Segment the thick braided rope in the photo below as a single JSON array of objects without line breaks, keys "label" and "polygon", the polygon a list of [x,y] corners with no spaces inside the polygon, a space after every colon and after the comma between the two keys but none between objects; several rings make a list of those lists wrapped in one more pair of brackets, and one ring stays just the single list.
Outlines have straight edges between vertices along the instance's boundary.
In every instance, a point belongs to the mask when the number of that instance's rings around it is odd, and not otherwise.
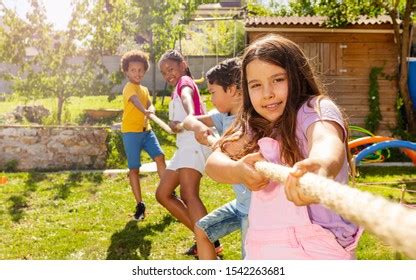
[{"label": "thick braided rope", "polygon": [[[386,243],[403,252],[411,258],[416,259],[416,211],[399,204],[393,203],[381,197],[377,197],[367,192],[363,192],[321,176],[311,173],[307,173],[299,179],[299,184],[304,193],[317,199],[326,207],[336,212],[345,218],[363,227],[377,236]],[[265,176],[273,181],[280,182],[284,182],[289,174],[290,168],[267,162],[257,162],[254,167]]]}]

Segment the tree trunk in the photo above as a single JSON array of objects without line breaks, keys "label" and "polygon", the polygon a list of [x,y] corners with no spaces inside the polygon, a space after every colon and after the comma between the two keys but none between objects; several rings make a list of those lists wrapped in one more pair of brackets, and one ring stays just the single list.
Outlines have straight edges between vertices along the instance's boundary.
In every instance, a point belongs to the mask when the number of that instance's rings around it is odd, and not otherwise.
[{"label": "tree trunk", "polygon": [[405,9],[402,24],[403,24],[403,28],[401,44],[400,63],[400,72],[399,85],[401,96],[404,102],[408,127],[407,128],[408,132],[412,134],[416,134],[416,121],[407,81],[408,77],[408,65],[407,58],[410,53],[410,45],[411,37],[410,39],[412,24],[411,14],[413,8],[414,0],[408,0]]},{"label": "tree trunk", "polygon": [[150,32],[150,59],[153,66],[152,69],[152,103],[155,104],[157,95],[156,90],[156,62],[154,49],[153,42],[153,34],[154,33]]},{"label": "tree trunk", "polygon": [[407,80],[408,78],[408,65],[407,58],[410,53],[410,39],[412,24],[411,14],[413,8],[414,0],[407,0],[403,18],[402,21],[402,32],[400,35],[400,23],[397,22],[397,18],[398,14],[397,7],[393,7],[389,12],[392,19],[395,32],[395,35],[398,47],[398,52],[400,65],[399,72],[399,87],[400,95],[403,100],[406,115],[407,123],[407,131],[412,134],[416,134],[416,123],[415,114],[413,110],[412,101],[410,97]]},{"label": "tree trunk", "polygon": [[62,118],[63,105],[65,100],[62,96],[58,96],[58,102],[57,106],[58,104],[57,111],[57,121],[60,126]]}]

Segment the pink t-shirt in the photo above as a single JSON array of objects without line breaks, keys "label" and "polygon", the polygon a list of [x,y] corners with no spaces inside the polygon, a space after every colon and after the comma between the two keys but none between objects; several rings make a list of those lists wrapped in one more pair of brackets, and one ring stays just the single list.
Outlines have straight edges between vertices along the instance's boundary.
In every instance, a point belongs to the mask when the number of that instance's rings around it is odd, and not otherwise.
[{"label": "pink t-shirt", "polygon": [[176,86],[176,90],[173,92],[172,99],[176,93],[180,98],[181,94],[181,91],[183,87],[189,87],[191,88],[193,92],[193,96],[192,96],[194,104],[195,115],[201,115],[205,114],[205,111],[202,105],[201,99],[200,98],[200,94],[197,86],[191,77],[187,76],[182,76],[179,80]]},{"label": "pink t-shirt", "polygon": [[[317,104],[317,98],[311,98],[310,102],[306,102],[299,110],[297,116],[297,122],[296,137],[301,147],[301,152],[304,157],[307,158],[309,153],[308,148],[308,142],[306,137],[306,133],[309,126],[318,121],[331,121],[336,123],[343,129],[343,142],[347,141],[346,137],[347,133],[345,129],[342,114],[334,103],[328,99],[321,99],[319,105],[319,110],[316,108]],[[355,243],[359,227],[344,219],[339,215],[319,204],[313,204],[308,206],[309,215],[312,223],[317,224],[329,230],[335,235],[338,242],[345,248]],[[347,158],[345,157],[343,166],[334,180],[344,184],[348,184],[348,165]],[[312,107],[308,106],[309,103]]]}]

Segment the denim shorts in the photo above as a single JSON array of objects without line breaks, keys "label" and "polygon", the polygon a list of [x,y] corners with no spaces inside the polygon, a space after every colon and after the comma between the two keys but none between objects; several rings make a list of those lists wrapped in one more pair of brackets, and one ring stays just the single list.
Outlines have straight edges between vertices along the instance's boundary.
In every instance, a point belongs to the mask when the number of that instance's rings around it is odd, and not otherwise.
[{"label": "denim shorts", "polygon": [[142,132],[132,132],[122,133],[123,142],[126,155],[127,156],[128,166],[129,169],[139,169],[141,165],[141,159],[140,155],[142,150],[146,151],[152,159],[158,156],[163,154],[163,152],[156,136],[152,130]]},{"label": "denim shorts", "polygon": [[209,240],[213,242],[237,230],[241,230],[241,248],[242,256],[244,259],[245,253],[244,245],[245,237],[247,232],[248,224],[248,215],[241,212],[236,208],[236,200],[234,200],[216,209],[205,216],[198,221],[196,225],[205,232]]}]

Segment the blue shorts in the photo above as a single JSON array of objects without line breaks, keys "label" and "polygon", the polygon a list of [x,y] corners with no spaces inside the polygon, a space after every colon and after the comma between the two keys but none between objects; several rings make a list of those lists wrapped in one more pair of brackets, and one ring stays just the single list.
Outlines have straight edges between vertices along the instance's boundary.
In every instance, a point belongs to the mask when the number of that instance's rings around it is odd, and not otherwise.
[{"label": "blue shorts", "polygon": [[211,212],[199,220],[196,224],[199,228],[205,232],[208,238],[212,243],[221,238],[237,230],[241,230],[241,246],[242,258],[244,259],[245,255],[244,242],[247,231],[248,225],[248,215],[241,212],[236,208],[236,199]]},{"label": "blue shorts", "polygon": [[144,132],[132,132],[122,133],[122,136],[124,147],[128,162],[128,169],[139,169],[141,165],[141,159],[140,155],[142,150],[146,151],[152,159],[158,156],[163,154],[163,152],[156,136],[152,130]]}]

